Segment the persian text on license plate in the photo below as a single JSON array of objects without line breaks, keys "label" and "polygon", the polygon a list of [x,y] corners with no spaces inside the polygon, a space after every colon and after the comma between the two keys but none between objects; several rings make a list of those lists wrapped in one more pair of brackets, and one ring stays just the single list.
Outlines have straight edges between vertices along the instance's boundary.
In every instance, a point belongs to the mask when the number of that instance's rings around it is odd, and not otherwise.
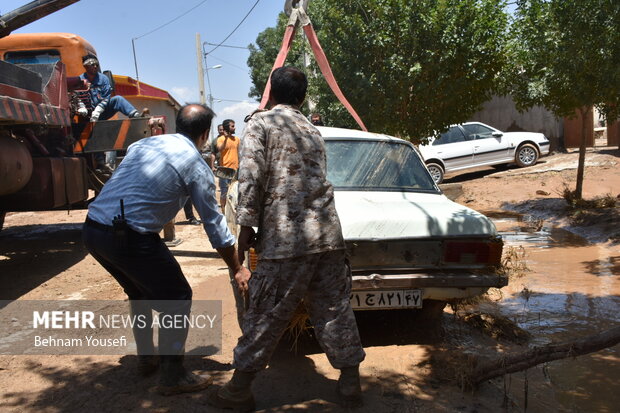
[{"label": "persian text on license plate", "polygon": [[393,308],[422,308],[422,290],[374,290],[372,291],[358,291],[352,293],[350,301],[353,309],[370,309]]}]

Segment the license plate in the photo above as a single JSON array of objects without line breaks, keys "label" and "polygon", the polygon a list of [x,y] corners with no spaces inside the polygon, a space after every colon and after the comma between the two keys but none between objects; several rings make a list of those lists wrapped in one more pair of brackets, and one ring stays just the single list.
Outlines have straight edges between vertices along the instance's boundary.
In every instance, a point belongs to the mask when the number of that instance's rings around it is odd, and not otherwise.
[{"label": "license plate", "polygon": [[399,308],[422,308],[422,290],[374,290],[372,291],[364,291],[352,292],[350,300],[353,309],[376,309]]}]

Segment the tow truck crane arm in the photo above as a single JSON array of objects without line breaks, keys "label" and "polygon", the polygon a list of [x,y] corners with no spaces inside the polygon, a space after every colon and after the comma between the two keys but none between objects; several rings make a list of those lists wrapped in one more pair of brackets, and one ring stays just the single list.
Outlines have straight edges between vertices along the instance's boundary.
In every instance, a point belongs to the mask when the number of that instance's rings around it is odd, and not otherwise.
[{"label": "tow truck crane arm", "polygon": [[35,0],[29,3],[1,16],[0,17],[0,38],[7,36],[13,31],[63,8],[79,1],[80,0]]}]

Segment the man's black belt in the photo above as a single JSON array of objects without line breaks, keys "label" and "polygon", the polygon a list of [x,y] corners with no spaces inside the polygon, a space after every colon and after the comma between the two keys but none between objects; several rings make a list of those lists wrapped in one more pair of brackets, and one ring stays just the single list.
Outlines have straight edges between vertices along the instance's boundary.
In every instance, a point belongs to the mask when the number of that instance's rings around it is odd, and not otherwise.
[{"label": "man's black belt", "polygon": [[100,229],[100,230],[112,232],[113,230],[113,226],[109,225],[105,225],[93,220],[87,216],[85,222],[90,226],[94,228]]}]

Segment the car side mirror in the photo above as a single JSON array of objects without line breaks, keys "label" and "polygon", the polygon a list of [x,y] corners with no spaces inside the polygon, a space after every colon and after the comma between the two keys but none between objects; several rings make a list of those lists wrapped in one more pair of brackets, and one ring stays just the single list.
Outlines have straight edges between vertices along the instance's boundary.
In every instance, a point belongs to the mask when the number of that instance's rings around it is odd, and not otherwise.
[{"label": "car side mirror", "polygon": [[503,136],[503,132],[498,131],[494,131],[492,134],[492,136],[498,138],[502,136]]}]

